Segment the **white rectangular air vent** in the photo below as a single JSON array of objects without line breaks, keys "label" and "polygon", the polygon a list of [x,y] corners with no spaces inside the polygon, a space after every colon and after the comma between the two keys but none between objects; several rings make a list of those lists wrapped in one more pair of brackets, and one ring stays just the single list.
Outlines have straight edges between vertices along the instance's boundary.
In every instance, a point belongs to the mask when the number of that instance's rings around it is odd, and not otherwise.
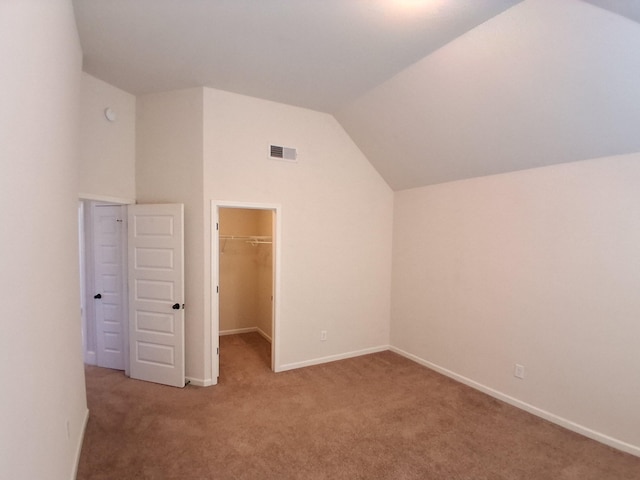
[{"label": "white rectangular air vent", "polygon": [[274,145],[270,145],[270,149],[269,158],[274,159],[296,162],[297,160],[297,150],[294,148],[280,146]]}]

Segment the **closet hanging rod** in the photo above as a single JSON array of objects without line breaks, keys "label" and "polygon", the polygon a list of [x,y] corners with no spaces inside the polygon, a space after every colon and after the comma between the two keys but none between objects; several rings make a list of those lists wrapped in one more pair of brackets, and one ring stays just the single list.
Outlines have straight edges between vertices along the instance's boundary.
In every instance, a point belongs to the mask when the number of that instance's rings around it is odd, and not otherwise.
[{"label": "closet hanging rod", "polygon": [[253,235],[249,236],[237,235],[219,235],[220,240],[221,239],[234,240],[246,240],[269,241],[273,238],[270,236],[265,236]]},{"label": "closet hanging rod", "polygon": [[272,236],[249,236],[227,235],[219,235],[219,240],[241,240],[254,246],[260,244],[272,244]]}]

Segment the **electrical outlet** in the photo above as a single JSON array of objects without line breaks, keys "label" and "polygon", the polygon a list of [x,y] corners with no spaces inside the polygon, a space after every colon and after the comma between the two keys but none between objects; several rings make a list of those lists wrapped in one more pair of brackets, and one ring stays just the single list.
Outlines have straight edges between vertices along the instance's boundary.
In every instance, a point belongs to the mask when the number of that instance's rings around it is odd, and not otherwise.
[{"label": "electrical outlet", "polygon": [[321,341],[326,341],[327,339],[327,332],[326,330],[322,330],[320,333],[320,337]]},{"label": "electrical outlet", "polygon": [[519,364],[515,364],[514,373],[515,378],[524,379],[525,375],[525,368],[524,366]]}]

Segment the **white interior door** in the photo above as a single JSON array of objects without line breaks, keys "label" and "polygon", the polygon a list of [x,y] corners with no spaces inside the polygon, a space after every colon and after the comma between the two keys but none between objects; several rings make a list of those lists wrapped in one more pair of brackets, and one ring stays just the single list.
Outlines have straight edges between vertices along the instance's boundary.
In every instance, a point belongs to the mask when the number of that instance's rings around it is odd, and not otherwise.
[{"label": "white interior door", "polygon": [[124,283],[125,261],[123,240],[124,216],[125,212],[122,206],[112,205],[93,205],[94,211],[93,233],[95,262],[94,267],[94,301],[96,324],[96,360],[98,366],[121,370],[125,370],[125,327],[124,316],[125,312]]},{"label": "white interior door", "polygon": [[184,275],[183,204],[157,204],[153,205],[129,205],[128,210],[128,230],[129,278],[130,374],[134,378],[179,387],[185,386],[184,356]]}]

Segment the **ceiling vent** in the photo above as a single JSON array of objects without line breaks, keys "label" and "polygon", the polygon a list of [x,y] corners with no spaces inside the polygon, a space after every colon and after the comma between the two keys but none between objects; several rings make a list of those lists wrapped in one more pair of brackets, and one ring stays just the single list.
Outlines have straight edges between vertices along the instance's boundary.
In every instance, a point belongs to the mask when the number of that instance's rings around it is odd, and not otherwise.
[{"label": "ceiling vent", "polygon": [[297,162],[297,150],[294,148],[286,147],[275,145],[270,145],[270,149],[269,158],[273,159],[282,160],[293,162]]}]

